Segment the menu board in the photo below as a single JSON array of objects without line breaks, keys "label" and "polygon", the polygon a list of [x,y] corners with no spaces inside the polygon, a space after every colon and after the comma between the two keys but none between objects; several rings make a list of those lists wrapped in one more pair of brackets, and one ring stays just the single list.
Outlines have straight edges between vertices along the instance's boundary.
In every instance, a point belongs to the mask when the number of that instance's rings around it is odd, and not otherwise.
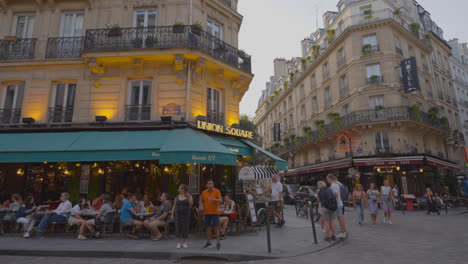
[{"label": "menu board", "polygon": [[89,184],[90,167],[89,163],[88,165],[82,165],[82,167],[80,179],[80,194],[88,194]]},{"label": "menu board", "polygon": [[250,216],[252,225],[256,225],[258,221],[255,207],[254,198],[251,194],[247,194],[246,197],[247,202],[248,200],[248,204],[250,212]]}]

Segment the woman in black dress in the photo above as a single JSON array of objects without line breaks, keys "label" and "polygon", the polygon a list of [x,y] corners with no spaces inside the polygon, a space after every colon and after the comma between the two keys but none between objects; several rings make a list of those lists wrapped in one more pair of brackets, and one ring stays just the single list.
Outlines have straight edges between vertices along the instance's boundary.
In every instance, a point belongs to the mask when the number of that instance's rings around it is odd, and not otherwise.
[{"label": "woman in black dress", "polygon": [[172,217],[175,221],[175,228],[177,239],[178,237],[177,249],[181,249],[181,240],[183,240],[182,248],[188,248],[187,241],[188,235],[191,219],[191,210],[193,203],[193,199],[189,192],[188,186],[184,184],[181,184],[178,190],[179,194],[176,198],[172,212]]}]

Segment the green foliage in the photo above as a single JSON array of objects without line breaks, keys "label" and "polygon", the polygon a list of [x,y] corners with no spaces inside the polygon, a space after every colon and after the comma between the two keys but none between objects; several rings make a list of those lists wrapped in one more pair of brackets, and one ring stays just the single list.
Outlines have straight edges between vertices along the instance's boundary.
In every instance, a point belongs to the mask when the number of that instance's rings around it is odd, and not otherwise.
[{"label": "green foliage", "polygon": [[287,90],[288,86],[289,86],[289,82],[288,81],[284,81],[283,85],[285,90]]},{"label": "green foliage", "polygon": [[328,37],[328,39],[330,43],[334,41],[335,39],[335,30],[333,29],[328,29],[330,30],[326,30],[326,33]]},{"label": "green foliage", "polygon": [[335,129],[339,129],[341,125],[341,118],[339,113],[335,112],[331,112],[327,114],[328,117],[333,120],[334,127]]},{"label": "green foliage", "polygon": [[295,134],[290,134],[289,137],[291,141],[295,141],[293,140],[297,137],[296,136]]},{"label": "green foliage", "polygon": [[325,125],[325,121],[323,120],[315,120],[314,123],[318,128],[319,134],[320,137],[324,136],[326,134]]},{"label": "green foliage", "polygon": [[372,19],[372,10],[368,9],[369,10],[366,10],[362,13],[366,16],[363,18],[367,20]]},{"label": "green foliage", "polygon": [[289,137],[284,137],[283,140],[284,143],[287,144],[288,144],[290,140],[289,141]]},{"label": "green foliage", "polygon": [[439,108],[434,106],[435,107],[430,108],[428,112],[430,117],[433,122],[437,121],[439,113]]},{"label": "green foliage", "polygon": [[369,79],[371,84],[377,84],[381,82],[381,76],[376,75],[372,75]]},{"label": "green foliage", "polygon": [[381,111],[385,109],[386,108],[382,105],[378,105],[373,109],[376,111]]},{"label": "green foliage", "polygon": [[372,45],[370,44],[366,44],[362,46],[362,50],[364,55],[367,55],[372,53]]},{"label": "green foliage", "polygon": [[296,145],[299,144],[302,139],[302,137],[296,137],[295,140]]},{"label": "green foliage", "polygon": [[314,45],[312,46],[313,52],[315,57],[318,57],[319,55],[320,49],[320,45]]},{"label": "green foliage", "polygon": [[239,123],[240,129],[248,131],[254,132],[254,139],[251,141],[257,145],[261,145],[262,143],[261,137],[260,136],[257,131],[257,129],[254,123],[254,118],[248,116],[244,114],[243,116],[242,114]]},{"label": "green foliage", "polygon": [[448,117],[442,117],[440,121],[441,121],[442,126],[448,128],[449,126],[449,122],[447,118]]},{"label": "green foliage", "polygon": [[397,9],[394,11],[394,15],[396,15],[400,17],[401,19],[402,14],[401,10]]},{"label": "green foliage", "polygon": [[310,130],[311,132],[311,127],[307,126],[305,126],[301,129],[303,129],[304,134],[307,134]]},{"label": "green foliage", "polygon": [[411,23],[410,26],[410,28],[413,34],[418,35],[419,33],[420,28],[420,24],[418,23]]},{"label": "green foliage", "polygon": [[410,109],[415,120],[419,122],[421,122],[421,118],[420,114],[419,107],[418,105],[414,105],[410,107]]}]

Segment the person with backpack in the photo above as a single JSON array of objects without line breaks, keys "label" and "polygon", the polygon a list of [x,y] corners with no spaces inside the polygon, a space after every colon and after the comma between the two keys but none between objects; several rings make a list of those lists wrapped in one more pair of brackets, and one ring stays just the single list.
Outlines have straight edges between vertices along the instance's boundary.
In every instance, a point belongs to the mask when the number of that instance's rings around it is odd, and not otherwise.
[{"label": "person with backpack", "polygon": [[344,211],[344,205],[343,200],[347,200],[349,195],[349,193],[346,186],[345,186],[339,182],[338,183],[337,177],[333,174],[328,174],[327,179],[328,183],[331,185],[330,188],[334,195],[337,201],[337,207],[336,214],[339,224],[341,232],[341,233],[336,236],[340,238],[345,238],[347,235],[344,217],[343,215]]},{"label": "person with backpack", "polygon": [[336,241],[335,230],[334,220],[336,216],[337,204],[335,197],[332,192],[327,186],[325,182],[319,180],[318,185],[319,190],[317,199],[320,205],[321,205],[320,210],[321,219],[322,219],[325,225],[326,235],[325,241],[330,242],[331,240]]}]

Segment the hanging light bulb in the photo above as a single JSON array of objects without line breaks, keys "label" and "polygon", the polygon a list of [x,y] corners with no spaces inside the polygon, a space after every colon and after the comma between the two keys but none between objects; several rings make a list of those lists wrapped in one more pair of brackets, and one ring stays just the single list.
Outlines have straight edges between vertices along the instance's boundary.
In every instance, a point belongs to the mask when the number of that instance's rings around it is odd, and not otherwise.
[{"label": "hanging light bulb", "polygon": [[17,171],[17,175],[23,175],[24,173],[22,169],[20,167]]},{"label": "hanging light bulb", "polygon": [[420,172],[423,173],[424,172],[423,168],[420,168]]},{"label": "hanging light bulb", "polygon": [[99,174],[103,174],[103,171],[100,167],[98,171]]},{"label": "hanging light bulb", "polygon": [[139,168],[141,166],[139,165],[141,164],[137,163],[136,162],[135,167]]},{"label": "hanging light bulb", "polygon": [[396,169],[398,171],[400,171],[400,166],[397,166]]},{"label": "hanging light bulb", "polygon": [[168,167],[165,167],[164,171],[167,172],[169,171]]},{"label": "hanging light bulb", "polygon": [[64,174],[69,175],[70,173],[67,169],[66,171],[65,169]]}]

